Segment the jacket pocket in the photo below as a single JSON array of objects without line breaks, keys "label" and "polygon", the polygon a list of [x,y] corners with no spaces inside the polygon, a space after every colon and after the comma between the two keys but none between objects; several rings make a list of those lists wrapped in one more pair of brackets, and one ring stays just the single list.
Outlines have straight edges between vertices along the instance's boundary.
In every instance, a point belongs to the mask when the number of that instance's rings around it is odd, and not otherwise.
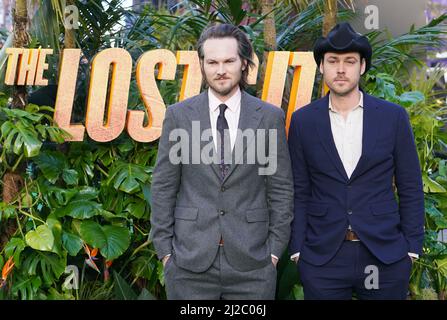
[{"label": "jacket pocket", "polygon": [[383,215],[397,213],[399,208],[398,205],[395,200],[390,200],[378,203],[370,204],[370,208],[373,215]]},{"label": "jacket pocket", "polygon": [[198,208],[180,207],[175,207],[174,213],[174,217],[177,219],[186,220],[196,220],[198,215]]},{"label": "jacket pocket", "polygon": [[257,222],[268,221],[269,211],[266,207],[265,209],[259,208],[261,209],[255,209],[247,210],[246,214],[246,218],[247,222]]},{"label": "jacket pocket", "polygon": [[322,216],[326,215],[328,208],[328,206],[323,204],[313,203],[308,203],[307,206],[307,211],[306,209],[307,214],[314,216]]}]

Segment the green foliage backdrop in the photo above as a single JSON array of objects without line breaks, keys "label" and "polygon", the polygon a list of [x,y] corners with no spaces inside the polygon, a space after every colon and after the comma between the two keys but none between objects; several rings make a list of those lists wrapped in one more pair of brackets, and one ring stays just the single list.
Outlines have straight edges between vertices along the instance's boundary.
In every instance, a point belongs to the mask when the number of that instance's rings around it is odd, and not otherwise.
[{"label": "green foliage backdrop", "polygon": [[[88,139],[82,142],[63,143],[66,134],[52,122],[53,110],[50,106],[27,105],[24,110],[10,109],[10,88],[3,87],[4,94],[0,95],[0,172],[16,171],[24,178],[22,188],[13,201],[0,201],[0,268],[4,271],[0,280],[0,299],[165,299],[162,267],[149,240],[150,224],[151,175],[157,152],[157,143],[136,143],[124,133],[115,141],[108,143],[97,143]],[[438,240],[438,231],[447,228],[447,142],[444,127],[446,113],[445,88],[435,93],[433,89],[443,74],[437,69],[428,74],[428,68],[416,54],[417,49],[440,46],[445,33],[445,15],[422,28],[413,29],[398,38],[388,38],[382,32],[373,32],[368,35],[374,47],[373,68],[363,80],[362,86],[367,92],[403,105],[410,115],[422,168],[426,198],[426,237],[423,257],[414,264],[411,281],[411,299],[444,299],[447,289],[447,245]],[[85,104],[90,72],[88,63],[98,51],[111,47],[122,47],[129,51],[135,61],[145,51],[157,48],[176,50],[192,50],[202,30],[212,22],[227,22],[239,25],[249,36],[260,58],[264,52],[263,23],[265,18],[257,1],[248,1],[249,9],[239,1],[216,1],[204,0],[182,1],[180,10],[175,13],[146,7],[142,12],[134,12],[116,0],[76,2],[80,11],[80,27],[76,32],[76,41],[83,54],[74,108],[74,122],[82,121],[85,115]],[[270,15],[275,15],[277,50],[311,50],[314,40],[320,35],[324,13],[321,0],[309,1],[278,1]],[[32,22],[30,47],[49,44],[57,51],[52,66],[56,68],[63,35],[63,24],[55,12],[60,12],[59,1],[52,1],[53,6],[44,1]],[[296,269],[285,254],[279,265],[277,299],[301,299],[302,291]],[[178,100],[179,80],[157,83],[167,105]],[[75,265],[80,271],[78,289],[67,286],[66,266]],[[144,109],[134,79],[129,96],[129,109]],[[338,21],[354,18],[352,11],[340,7]],[[313,97],[318,98],[320,82],[317,78]],[[56,83],[56,72],[49,72],[49,77]],[[287,105],[288,93],[286,89],[283,106]]]}]

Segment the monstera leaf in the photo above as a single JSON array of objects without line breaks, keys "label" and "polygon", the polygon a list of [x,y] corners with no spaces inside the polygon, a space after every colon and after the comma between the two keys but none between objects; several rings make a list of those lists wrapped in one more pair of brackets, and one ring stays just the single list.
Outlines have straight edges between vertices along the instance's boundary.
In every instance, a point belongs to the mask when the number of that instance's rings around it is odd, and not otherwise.
[{"label": "monstera leaf", "polygon": [[31,157],[35,156],[39,154],[42,143],[43,142],[39,141],[37,132],[29,125],[24,122],[19,122],[15,123],[11,121],[5,121],[1,127],[1,139],[3,142],[5,150],[11,150],[18,155],[23,153],[26,157]]},{"label": "monstera leaf", "polygon": [[150,168],[135,164],[131,163],[118,162],[111,171],[108,179],[106,184],[113,184],[114,188],[130,194],[134,193],[140,190],[140,186],[148,181],[150,177],[149,172],[150,172]]},{"label": "monstera leaf", "polygon": [[101,204],[95,201],[94,201],[98,194],[98,190],[94,188],[88,187],[81,188],[76,195],[66,204],[68,205],[55,209],[55,215],[59,217],[67,216],[67,215],[77,219],[87,219],[102,213],[103,209]]},{"label": "monstera leaf", "polygon": [[99,248],[101,255],[105,257],[108,260],[113,260],[123,254],[130,244],[130,234],[128,229],[124,227],[110,225],[102,226],[93,221],[84,221],[81,225],[80,230],[81,236],[86,243],[95,248]]},{"label": "monstera leaf", "polygon": [[44,283],[48,285],[59,279],[64,272],[67,263],[66,254],[61,257],[53,253],[49,252],[34,251],[29,254],[23,263],[23,270],[30,276],[40,276],[43,280]]},{"label": "monstera leaf", "polygon": [[37,157],[34,160],[37,165],[42,172],[46,179],[53,184],[56,182],[65,166],[65,159],[62,153],[50,151],[47,151],[42,153]]},{"label": "monstera leaf", "polygon": [[[25,110],[15,109],[10,109],[6,107],[0,108],[0,112],[4,119],[1,126],[0,140],[3,145],[3,149],[10,153],[12,152],[17,155],[24,155],[29,158],[37,156],[39,153],[44,141],[48,136],[50,140],[61,144],[67,138],[71,136],[62,129],[52,125],[53,123],[52,118],[44,112],[53,111],[53,108],[41,107],[32,104],[28,104]],[[50,121],[50,125],[46,124]]]},{"label": "monstera leaf", "polygon": [[53,151],[44,151],[37,157],[34,160],[37,165],[44,175],[47,180],[53,184],[57,182],[61,174],[64,181],[69,185],[74,185],[78,183],[78,174],[76,170],[70,169],[67,161],[65,156],[61,152]]},{"label": "monstera leaf", "polygon": [[37,276],[22,275],[18,275],[12,287],[12,292],[18,295],[21,300],[36,300],[38,297],[38,291],[42,284],[41,278]]}]

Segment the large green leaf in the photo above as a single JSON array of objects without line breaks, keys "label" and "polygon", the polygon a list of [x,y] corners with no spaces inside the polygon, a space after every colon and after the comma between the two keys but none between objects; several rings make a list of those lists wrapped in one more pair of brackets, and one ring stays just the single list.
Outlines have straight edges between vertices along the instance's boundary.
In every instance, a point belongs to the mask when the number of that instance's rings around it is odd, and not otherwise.
[{"label": "large green leaf", "polygon": [[76,185],[78,182],[78,172],[73,169],[69,169],[67,161],[65,156],[61,152],[51,151],[45,151],[40,154],[34,160],[39,168],[47,179],[53,184],[57,182],[61,174],[64,181],[69,185]]},{"label": "large green leaf", "polygon": [[47,299],[50,300],[59,300],[57,301],[64,300],[75,300],[75,297],[69,292],[58,292],[55,288],[51,287],[48,291]]},{"label": "large green leaf", "polygon": [[140,184],[144,184],[148,181],[150,177],[149,173],[149,168],[140,165],[129,163],[119,162],[111,171],[107,184],[113,183],[114,188],[130,194],[134,193],[140,190]]},{"label": "large green leaf", "polygon": [[447,278],[447,256],[446,258],[438,259],[437,259],[434,261],[436,266],[437,266],[438,270],[443,276],[443,277]]},{"label": "large green leaf", "polygon": [[[431,197],[435,197],[436,207],[440,209],[441,211],[446,212],[447,212],[447,194],[437,193],[438,194],[431,195]],[[425,198],[428,199],[428,196]]]},{"label": "large green leaf", "polygon": [[49,285],[60,278],[63,273],[64,273],[67,262],[66,255],[60,257],[56,254],[52,253],[37,251],[32,251],[23,262],[23,269],[28,275],[32,276],[39,275],[42,277],[45,284]]},{"label": "large green leaf", "polygon": [[76,235],[68,232],[63,231],[62,238],[63,245],[68,252],[71,256],[76,256],[81,249],[83,244],[82,239]]},{"label": "large green leaf", "polygon": [[293,293],[293,289],[296,284],[299,283],[299,276],[297,271],[296,264],[288,259],[286,255],[285,253],[278,266],[278,299],[290,299]]},{"label": "large green leaf", "polygon": [[12,287],[12,292],[17,295],[20,300],[37,300],[38,291],[42,284],[41,278],[37,276],[33,276],[25,275],[27,276],[20,275],[22,276],[18,276]]},{"label": "large green leaf", "polygon": [[146,202],[143,200],[137,199],[137,201],[135,202],[130,202],[126,208],[125,211],[130,213],[132,215],[138,219],[142,219],[145,214],[146,210]]},{"label": "large green leaf", "polygon": [[[16,139],[20,141],[20,147],[24,146],[23,150],[26,157],[33,157],[39,154],[42,143],[38,138],[36,132],[34,132],[29,128],[25,126],[22,122],[18,122],[16,126],[19,133]],[[19,154],[19,151],[14,153]]]},{"label": "large green leaf", "polygon": [[78,172],[79,178],[85,185],[89,185],[91,183],[90,181],[94,176],[94,172],[95,160],[92,152],[89,145],[82,142],[72,142],[70,145],[70,149],[68,155],[67,155],[73,168]]},{"label": "large green leaf", "polygon": [[425,206],[425,210],[429,218],[432,219],[436,226],[436,230],[441,230],[447,228],[447,219],[445,218],[443,213],[437,209],[437,208],[433,202],[427,200]]},{"label": "large green leaf", "polygon": [[75,233],[77,235],[81,236],[80,230],[82,222],[83,222],[82,220],[74,219],[73,219],[71,224],[71,228]]},{"label": "large green leaf", "polygon": [[8,121],[6,121],[2,124],[0,132],[1,130],[2,139],[6,139],[6,138],[11,132],[15,130],[15,127],[12,122]]},{"label": "large green leaf", "polygon": [[41,114],[37,114],[23,110],[17,108],[13,109],[12,109],[5,108],[1,110],[7,114],[9,118],[16,120],[21,120],[25,119],[29,120],[33,122],[37,122],[41,120],[43,115]]},{"label": "large green leaf", "polygon": [[435,181],[431,179],[428,175],[424,173],[422,176],[423,182],[423,188],[425,193],[442,193],[446,192],[446,189],[441,185]]},{"label": "large green leaf", "polygon": [[98,190],[92,187],[84,187],[76,190],[79,192],[69,201],[67,205],[56,209],[54,213],[57,217],[62,217],[67,215],[77,219],[87,219],[102,213],[102,204],[92,200],[98,197]]},{"label": "large green leaf", "polygon": [[130,234],[128,229],[124,227],[108,225],[106,226],[102,226],[93,221],[84,221],[81,225],[80,230],[81,236],[87,243],[95,248],[99,248],[102,255],[109,260],[113,260],[123,254],[130,244]]},{"label": "large green leaf", "polygon": [[147,203],[149,207],[151,202],[152,202],[151,198],[152,198],[151,190],[151,186],[149,184],[145,184],[142,186],[142,190],[143,192],[144,198],[147,202]]},{"label": "large green leaf", "polygon": [[74,200],[82,199],[85,200],[89,200],[96,199],[99,193],[99,190],[93,187],[83,187],[79,189],[79,193]]},{"label": "large green leaf", "polygon": [[34,160],[39,168],[42,172],[45,177],[49,181],[53,184],[57,181],[62,171],[66,165],[66,161],[62,153],[50,151],[45,151],[47,152],[43,152],[37,157]]},{"label": "large green leaf", "polygon": [[[79,189],[69,189],[61,188],[51,185],[47,181],[43,181],[39,183],[42,194],[47,206],[52,209],[54,209],[66,205],[79,193]],[[44,178],[40,180],[45,180]]]},{"label": "large green leaf", "polygon": [[87,200],[73,200],[66,206],[61,208],[55,209],[55,213],[58,217],[62,217],[67,215],[77,219],[87,219],[99,214],[100,214],[102,208],[101,204],[93,201]]},{"label": "large green leaf", "polygon": [[16,212],[16,207],[7,203],[3,202],[0,202],[0,223],[2,220],[6,220],[14,216]]},{"label": "large green leaf", "polygon": [[405,92],[399,97],[399,101],[402,106],[407,107],[423,102],[425,99],[424,94],[418,91],[411,91],[409,92]]},{"label": "large green leaf", "polygon": [[115,298],[119,300],[137,300],[138,296],[137,295],[127,282],[115,271],[113,271],[113,274],[115,286],[114,285],[115,291]]},{"label": "large green leaf", "polygon": [[138,300],[155,300],[155,299],[154,295],[149,292],[146,288],[143,288],[140,294],[137,299]]},{"label": "large green leaf", "polygon": [[446,160],[442,160],[440,161],[439,162],[439,175],[443,177],[447,177],[447,165]]},{"label": "large green leaf", "polygon": [[74,185],[78,184],[78,173],[76,170],[72,169],[64,169],[62,173],[62,176],[63,180],[68,184],[66,185]]},{"label": "large green leaf", "polygon": [[293,288],[292,293],[294,300],[304,300],[304,294],[303,287],[300,285],[296,284]]},{"label": "large green leaf", "polygon": [[35,229],[37,230],[31,230],[25,235],[25,239],[27,244],[34,249],[44,251],[51,251],[53,247],[54,243],[54,237],[52,232],[48,225],[41,225]]},{"label": "large green leaf", "polygon": [[52,232],[54,237],[54,243],[52,248],[51,251],[59,255],[62,255],[62,225],[60,221],[53,215],[55,214],[50,214],[46,222],[48,226]]},{"label": "large green leaf", "polygon": [[144,256],[142,255],[138,257],[132,262],[131,268],[132,274],[135,278],[144,278],[148,280],[151,280],[156,272],[156,270],[157,266],[156,261],[149,256]]}]

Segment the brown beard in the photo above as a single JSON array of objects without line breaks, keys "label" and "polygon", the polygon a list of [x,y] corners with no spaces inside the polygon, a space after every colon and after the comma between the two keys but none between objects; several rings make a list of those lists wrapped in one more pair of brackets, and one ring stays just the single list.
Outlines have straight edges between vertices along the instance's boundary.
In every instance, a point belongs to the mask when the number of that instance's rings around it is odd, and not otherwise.
[{"label": "brown beard", "polygon": [[200,67],[202,75],[202,86],[205,88],[210,88],[214,90],[217,93],[223,96],[225,96],[229,94],[236,86],[238,86],[242,88],[241,81],[243,76],[243,72],[245,69],[244,65],[243,67],[242,65],[241,72],[241,77],[239,81],[236,85],[232,87],[227,90],[222,91],[218,90],[213,86],[212,87],[208,81],[208,80],[204,71],[203,62],[204,61],[200,61]]},{"label": "brown beard", "polygon": [[225,96],[229,94],[235,87],[239,86],[239,83],[238,83],[233,86],[228,88],[229,89],[221,90],[216,88],[208,83],[207,82],[208,87],[209,87],[215,91],[217,93],[222,96]]},{"label": "brown beard", "polygon": [[355,84],[353,87],[346,91],[342,92],[340,92],[330,88],[330,91],[336,95],[341,96],[346,96],[348,95],[356,89],[356,88]]}]

